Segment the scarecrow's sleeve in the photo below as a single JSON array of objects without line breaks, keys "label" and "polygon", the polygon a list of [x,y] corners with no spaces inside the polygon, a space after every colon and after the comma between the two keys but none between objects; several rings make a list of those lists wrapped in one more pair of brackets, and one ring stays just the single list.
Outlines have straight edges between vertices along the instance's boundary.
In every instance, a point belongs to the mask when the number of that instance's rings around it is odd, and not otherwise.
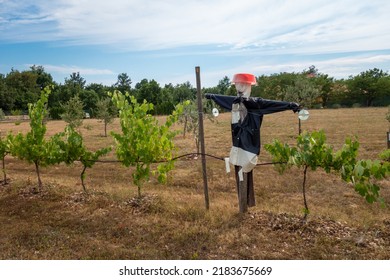
[{"label": "scarecrow's sleeve", "polygon": [[244,105],[249,109],[260,109],[262,114],[268,114],[289,110],[293,110],[295,114],[295,112],[299,111],[300,107],[300,105],[296,103],[292,102],[279,101],[269,100],[261,98],[249,98],[243,100]]},{"label": "scarecrow's sleeve", "polygon": [[237,98],[236,96],[230,96],[211,94],[206,94],[205,97],[212,100],[222,107],[223,108],[229,111],[233,110],[232,109],[232,106],[234,102]]}]

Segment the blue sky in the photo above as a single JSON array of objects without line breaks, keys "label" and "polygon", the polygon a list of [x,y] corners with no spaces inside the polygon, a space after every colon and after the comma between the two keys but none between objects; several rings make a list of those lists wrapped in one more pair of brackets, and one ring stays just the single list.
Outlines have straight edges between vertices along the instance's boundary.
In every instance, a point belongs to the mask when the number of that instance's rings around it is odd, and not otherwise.
[{"label": "blue sky", "polygon": [[33,65],[41,65],[60,83],[73,72],[78,72],[90,83],[95,82],[110,85],[116,82],[118,74],[125,72],[130,76],[134,85],[143,78],[154,79],[162,85],[169,83],[177,84],[188,81],[195,86],[195,66],[200,66],[202,86],[214,86],[225,76],[232,77],[234,73],[245,72],[258,76],[282,72],[300,72],[314,64],[321,72],[336,78],[345,78],[376,67],[386,71],[390,71],[390,0],[342,0],[338,1],[320,0],[305,1],[301,0],[196,0],[163,0],[159,1],[137,0],[0,0],[0,73],[9,73],[12,68],[22,71]]}]

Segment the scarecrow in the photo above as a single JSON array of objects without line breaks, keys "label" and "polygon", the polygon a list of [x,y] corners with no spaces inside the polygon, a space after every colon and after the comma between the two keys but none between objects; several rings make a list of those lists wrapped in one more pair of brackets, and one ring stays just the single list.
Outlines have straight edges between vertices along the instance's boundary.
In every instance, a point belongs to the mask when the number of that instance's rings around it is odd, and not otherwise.
[{"label": "scarecrow", "polygon": [[[237,92],[237,96],[229,96],[210,94],[206,94],[206,98],[211,99],[223,108],[231,112],[232,147],[230,152],[229,161],[235,168],[235,174],[236,178],[238,195],[240,200],[240,192],[243,191],[247,194],[246,203],[248,207],[255,206],[255,199],[253,183],[253,169],[257,163],[258,156],[260,152],[260,129],[264,115],[289,110],[295,112],[299,111],[300,107],[297,103],[292,102],[276,101],[255,97],[250,97],[252,85],[256,85],[256,79],[254,75],[241,73],[234,75],[232,83],[234,84]],[[244,189],[240,190],[240,185]],[[242,185],[244,181],[246,185]]]}]

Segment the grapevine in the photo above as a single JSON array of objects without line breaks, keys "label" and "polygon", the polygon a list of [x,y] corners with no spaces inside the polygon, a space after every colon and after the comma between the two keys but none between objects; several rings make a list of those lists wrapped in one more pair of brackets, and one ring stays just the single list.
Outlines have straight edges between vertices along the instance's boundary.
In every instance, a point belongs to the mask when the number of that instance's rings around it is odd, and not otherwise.
[{"label": "grapevine", "polygon": [[85,178],[85,173],[87,168],[92,168],[92,167],[100,157],[106,154],[111,151],[111,147],[102,148],[94,152],[87,149],[84,144],[82,135],[72,126],[68,124],[63,132],[56,134],[53,138],[53,142],[55,142],[58,148],[53,154],[58,163],[63,162],[67,165],[72,165],[75,161],[79,161],[82,163],[83,167],[81,174],[80,173],[81,182],[84,192],[87,192],[84,180]]},{"label": "grapevine", "polygon": [[7,176],[5,168],[5,157],[10,153],[9,136],[8,136],[5,138],[1,137],[1,134],[0,136],[0,157],[2,161],[3,183],[2,181],[3,186],[4,185],[8,184]]},{"label": "grapevine", "polygon": [[[125,167],[135,166],[135,170],[132,175],[133,183],[138,187],[138,196],[141,197],[142,182],[149,179],[151,173],[156,174],[160,182],[165,182],[167,174],[174,166],[173,160],[173,153],[175,149],[173,138],[177,133],[169,128],[177,121],[183,107],[179,105],[174,112],[169,116],[164,124],[160,125],[155,117],[148,113],[153,110],[153,104],[146,102],[139,104],[135,97],[116,91],[109,94],[119,111],[120,124],[122,133],[111,133],[116,142],[116,153],[117,157]],[[156,169],[152,171],[152,164],[156,162],[163,162],[158,164]]]},{"label": "grapevine", "polygon": [[49,86],[42,90],[40,98],[36,103],[32,104],[33,103],[28,104],[30,123],[30,131],[25,134],[19,133],[16,135],[9,135],[10,153],[20,159],[34,164],[38,182],[38,191],[42,191],[42,183],[40,175],[40,167],[57,163],[57,159],[52,155],[58,148],[54,142],[50,139],[45,139],[46,129],[46,125],[45,121],[48,111],[46,109],[49,95],[51,91]]},{"label": "grapevine", "polygon": [[342,148],[338,151],[334,152],[332,147],[326,144],[326,137],[323,131],[315,131],[311,133],[305,133],[297,137],[297,147],[292,147],[277,140],[270,144],[265,145],[265,149],[272,155],[273,162],[278,163],[285,163],[275,165],[281,174],[288,168],[295,166],[299,168],[303,168],[303,177],[302,188],[304,204],[304,220],[309,213],[309,209],[306,197],[306,182],[308,169],[315,170],[318,168],[322,168],[328,173],[335,171],[341,175],[341,179],[354,185],[355,191],[365,198],[367,202],[372,203],[376,201],[382,201],[379,194],[380,186],[374,182],[386,178],[390,173],[390,166],[389,162],[382,162],[378,160],[357,160],[357,153],[359,145],[359,141],[347,138]]}]

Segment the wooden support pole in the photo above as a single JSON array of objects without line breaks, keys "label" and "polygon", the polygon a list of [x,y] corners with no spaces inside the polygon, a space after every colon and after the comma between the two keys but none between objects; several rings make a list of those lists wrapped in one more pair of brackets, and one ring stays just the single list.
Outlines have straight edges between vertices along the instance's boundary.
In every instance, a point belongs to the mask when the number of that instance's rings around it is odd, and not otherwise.
[{"label": "wooden support pole", "polygon": [[247,173],[243,173],[243,181],[239,181],[239,189],[238,193],[239,205],[239,212],[242,213],[246,213],[248,210],[248,182],[247,184],[248,179],[248,175]]},{"label": "wooden support pole", "polygon": [[390,149],[390,132],[387,132],[387,148]]},{"label": "wooden support pole", "polygon": [[301,119],[298,119],[299,123],[298,121],[298,132],[300,136],[302,131],[301,128]]},{"label": "wooden support pole", "polygon": [[204,136],[203,115],[203,108],[201,92],[200,71],[200,67],[198,66],[196,67],[195,68],[196,76],[197,94],[198,116],[199,116],[198,121],[199,119],[199,138],[201,151],[202,167],[203,179],[204,187],[205,205],[207,210],[209,210],[209,203],[208,186],[207,179],[206,164],[205,147]]}]

